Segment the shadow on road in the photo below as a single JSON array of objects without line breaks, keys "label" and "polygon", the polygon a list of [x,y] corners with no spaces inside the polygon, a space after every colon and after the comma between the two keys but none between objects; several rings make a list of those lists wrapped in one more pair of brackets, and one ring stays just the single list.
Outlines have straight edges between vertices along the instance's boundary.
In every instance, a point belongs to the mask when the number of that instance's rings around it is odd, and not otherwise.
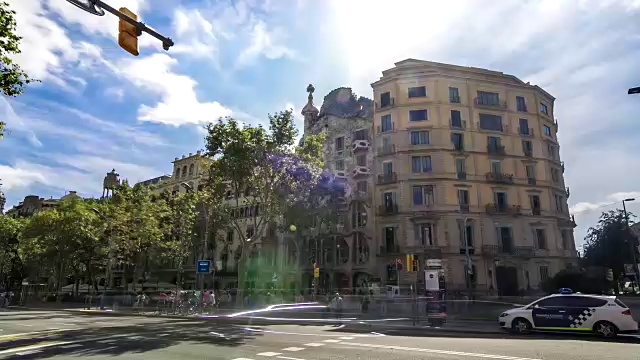
[{"label": "shadow on road", "polygon": [[[258,333],[245,331],[242,327],[217,325],[209,321],[197,322],[193,321],[188,324],[181,324],[177,321],[168,320],[162,323],[86,329],[46,335],[25,339],[7,341],[0,343],[0,350],[20,348],[24,349],[17,353],[5,354],[8,359],[16,358],[25,359],[39,359],[62,355],[70,355],[84,357],[99,355],[107,355],[116,356],[128,353],[142,353],[166,348],[186,342],[193,344],[202,344],[233,347],[240,346],[253,339],[262,335]],[[56,343],[64,342],[53,346],[37,348],[38,352],[32,353],[24,346],[36,346]]]}]

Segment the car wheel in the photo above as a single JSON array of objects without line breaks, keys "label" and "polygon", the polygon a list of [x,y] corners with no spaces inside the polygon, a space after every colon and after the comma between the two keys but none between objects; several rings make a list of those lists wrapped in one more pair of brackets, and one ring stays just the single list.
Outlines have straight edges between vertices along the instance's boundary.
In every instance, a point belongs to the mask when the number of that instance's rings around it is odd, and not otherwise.
[{"label": "car wheel", "polygon": [[522,318],[517,318],[512,321],[512,329],[515,333],[522,334],[527,334],[531,332],[532,327],[531,323],[526,319]]},{"label": "car wheel", "polygon": [[616,336],[618,331],[617,327],[613,324],[609,322],[605,321],[602,321],[595,324],[593,330],[596,334],[602,337],[609,338],[615,337]]}]

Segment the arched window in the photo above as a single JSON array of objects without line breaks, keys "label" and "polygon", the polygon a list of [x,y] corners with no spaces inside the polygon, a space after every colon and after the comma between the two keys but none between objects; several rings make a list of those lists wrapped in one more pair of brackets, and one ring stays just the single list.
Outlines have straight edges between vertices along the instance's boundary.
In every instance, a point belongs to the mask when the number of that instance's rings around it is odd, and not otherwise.
[{"label": "arched window", "polygon": [[187,165],[183,166],[182,172],[182,176],[183,178],[187,176],[187,166],[185,166]]},{"label": "arched window", "polygon": [[189,167],[189,176],[192,176],[194,172],[194,164],[191,164]]},{"label": "arched window", "polygon": [[175,176],[176,178],[180,178],[180,168],[178,168],[180,167],[176,168],[175,172]]},{"label": "arched window", "polygon": [[367,212],[364,204],[358,201],[352,209],[352,224],[353,228],[356,228],[365,227],[367,223]]}]

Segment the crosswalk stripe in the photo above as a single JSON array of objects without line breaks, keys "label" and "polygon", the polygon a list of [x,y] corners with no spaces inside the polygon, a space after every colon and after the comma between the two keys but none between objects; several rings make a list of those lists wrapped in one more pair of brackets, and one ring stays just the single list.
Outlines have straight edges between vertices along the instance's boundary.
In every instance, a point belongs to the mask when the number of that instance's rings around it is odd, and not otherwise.
[{"label": "crosswalk stripe", "polygon": [[262,352],[264,353],[259,353],[256,355],[260,356],[271,357],[279,355],[283,354],[282,353],[270,352]]},{"label": "crosswalk stripe", "polygon": [[282,349],[284,351],[290,351],[295,352],[299,351],[304,350],[304,348],[296,347],[290,347]]},{"label": "crosswalk stripe", "polygon": [[304,346],[315,347],[320,347],[326,345],[322,343],[308,343],[303,345],[306,345]]}]

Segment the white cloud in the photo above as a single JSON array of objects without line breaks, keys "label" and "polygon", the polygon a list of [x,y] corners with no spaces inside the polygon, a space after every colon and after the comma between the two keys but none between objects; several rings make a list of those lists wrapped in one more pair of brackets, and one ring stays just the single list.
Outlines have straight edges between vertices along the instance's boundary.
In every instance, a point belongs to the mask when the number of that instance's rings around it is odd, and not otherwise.
[{"label": "white cloud", "polygon": [[5,165],[0,165],[0,182],[4,191],[16,189],[16,188],[27,187],[35,183],[43,183],[46,181],[45,176],[41,173],[28,166],[23,166],[26,164],[22,163],[13,167]]},{"label": "white cloud", "polygon": [[189,10],[180,8],[175,10],[173,20],[173,27],[177,36],[182,40],[171,48],[172,53],[187,54],[193,57],[215,59],[218,52],[218,40],[216,34],[219,34],[221,30],[217,23],[211,22],[205,18],[199,10],[195,9]]},{"label": "white cloud", "polygon": [[120,62],[119,67],[123,76],[131,81],[137,86],[160,97],[160,101],[153,106],[141,105],[138,112],[138,119],[144,121],[157,122],[177,126],[188,124],[199,124],[217,120],[220,117],[229,116],[232,112],[217,101],[207,102],[200,102],[197,97],[196,90],[197,82],[190,77],[172,72],[172,68],[177,64],[177,60],[165,54],[153,54],[143,58],[125,59]]},{"label": "white cloud", "polygon": [[241,52],[236,61],[236,67],[241,67],[253,64],[257,60],[262,56],[270,60],[282,58],[295,58],[295,52],[283,44],[286,37],[283,29],[279,28],[270,29],[266,23],[258,19],[252,26],[249,45]]},{"label": "white cloud", "polygon": [[640,191],[635,192],[619,192],[608,195],[604,201],[596,202],[581,202],[577,203],[570,208],[570,212],[574,214],[580,213],[591,212],[602,212],[604,208],[617,205],[621,206],[622,200],[629,199],[635,199],[637,198],[640,202]]},{"label": "white cloud", "polygon": [[117,102],[119,102],[123,100],[125,94],[125,90],[121,87],[109,87],[104,90],[104,92],[105,96]]}]

